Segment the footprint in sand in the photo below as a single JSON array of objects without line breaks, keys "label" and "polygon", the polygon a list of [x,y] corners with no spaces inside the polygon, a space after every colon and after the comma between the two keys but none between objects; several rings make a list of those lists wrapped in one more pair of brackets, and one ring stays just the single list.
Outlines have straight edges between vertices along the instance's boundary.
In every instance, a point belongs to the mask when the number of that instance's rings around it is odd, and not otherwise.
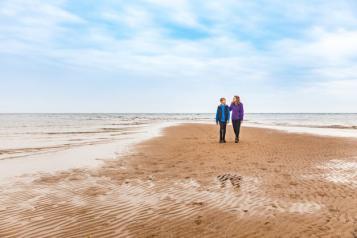
[{"label": "footprint in sand", "polygon": [[220,182],[221,183],[221,187],[225,187],[227,181],[229,180],[231,182],[232,186],[237,188],[240,187],[240,183],[242,179],[242,177],[238,175],[232,174],[223,174],[225,175],[221,175],[217,176],[217,178]]},{"label": "footprint in sand", "polygon": [[192,202],[192,205],[197,206],[201,206],[205,203],[201,202]]},{"label": "footprint in sand", "polygon": [[299,184],[297,182],[293,181],[292,181],[288,184],[292,186],[297,186]]},{"label": "footprint in sand", "polygon": [[194,222],[196,225],[200,225],[202,222],[201,218],[202,220],[202,216],[198,216],[195,220]]}]

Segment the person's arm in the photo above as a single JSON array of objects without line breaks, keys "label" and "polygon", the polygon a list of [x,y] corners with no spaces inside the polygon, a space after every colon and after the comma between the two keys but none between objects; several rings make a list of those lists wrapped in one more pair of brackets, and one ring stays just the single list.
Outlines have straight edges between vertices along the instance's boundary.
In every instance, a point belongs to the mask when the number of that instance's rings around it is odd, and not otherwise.
[{"label": "person's arm", "polygon": [[229,123],[230,119],[230,108],[227,106],[229,110],[228,109],[228,114],[227,123]]},{"label": "person's arm", "polygon": [[233,103],[231,103],[230,107],[229,105],[229,110],[232,111],[233,109]]},{"label": "person's arm", "polygon": [[218,117],[218,113],[219,107],[217,107],[216,116],[216,124],[218,124],[219,118]]},{"label": "person's arm", "polygon": [[242,115],[241,120],[242,122],[244,118],[244,108],[242,103],[241,105],[241,111]]}]

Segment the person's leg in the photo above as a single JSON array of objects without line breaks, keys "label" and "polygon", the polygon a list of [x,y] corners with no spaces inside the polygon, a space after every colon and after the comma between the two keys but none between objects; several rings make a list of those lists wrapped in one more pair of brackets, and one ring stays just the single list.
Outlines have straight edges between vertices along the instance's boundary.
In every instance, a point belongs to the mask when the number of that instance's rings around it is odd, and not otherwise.
[{"label": "person's leg", "polygon": [[237,120],[233,120],[235,121],[232,121],[234,131],[235,137],[236,135],[235,142],[236,143],[238,143],[238,139],[239,135],[238,126],[239,121]]},{"label": "person's leg", "polygon": [[239,142],[240,129],[241,125],[241,120],[238,120],[237,125],[237,132],[236,136],[237,136]]},{"label": "person's leg", "polygon": [[222,123],[223,125],[223,132],[222,130],[223,136],[222,134],[223,138],[223,142],[225,143],[226,142],[225,138],[226,132],[226,127],[227,123]]},{"label": "person's leg", "polygon": [[238,132],[237,128],[238,124],[238,120],[232,120],[232,124],[236,138],[238,137]]},{"label": "person's leg", "polygon": [[219,122],[220,128],[220,142],[219,140],[220,144],[223,140],[223,123],[221,122]]}]

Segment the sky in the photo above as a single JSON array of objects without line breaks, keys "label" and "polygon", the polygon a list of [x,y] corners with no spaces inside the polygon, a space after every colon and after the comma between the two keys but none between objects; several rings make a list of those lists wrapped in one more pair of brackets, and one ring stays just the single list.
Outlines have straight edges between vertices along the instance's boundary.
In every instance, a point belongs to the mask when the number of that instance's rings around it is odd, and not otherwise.
[{"label": "sky", "polygon": [[25,112],[111,112],[115,113],[138,112],[189,112],[215,112],[220,97],[226,97],[229,103],[234,95],[239,95],[247,112],[357,112],[357,2],[353,0],[306,0],[296,1],[274,0],[211,0],[103,0],[99,1],[89,0],[0,0],[0,113]]}]

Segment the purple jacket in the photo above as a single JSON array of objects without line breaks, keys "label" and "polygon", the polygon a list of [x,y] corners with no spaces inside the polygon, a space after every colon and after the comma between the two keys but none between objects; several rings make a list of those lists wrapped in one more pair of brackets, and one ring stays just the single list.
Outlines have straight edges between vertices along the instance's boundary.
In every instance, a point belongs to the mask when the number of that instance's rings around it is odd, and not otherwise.
[{"label": "purple jacket", "polygon": [[244,111],[243,104],[241,103],[238,105],[237,105],[233,103],[232,103],[229,108],[232,113],[232,120],[243,120],[244,116]]}]

